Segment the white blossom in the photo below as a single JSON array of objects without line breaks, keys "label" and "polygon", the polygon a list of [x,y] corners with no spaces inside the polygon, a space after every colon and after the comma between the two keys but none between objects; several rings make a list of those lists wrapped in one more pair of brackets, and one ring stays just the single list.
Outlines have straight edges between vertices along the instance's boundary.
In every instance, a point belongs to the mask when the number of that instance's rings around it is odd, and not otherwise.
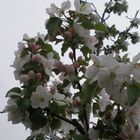
[{"label": "white blossom", "polygon": [[20,113],[20,111],[15,101],[11,98],[9,98],[8,102],[7,100],[7,105],[4,110],[3,112],[8,112],[8,121],[12,121],[12,124],[16,124],[22,122],[22,117]]},{"label": "white blossom", "polygon": [[58,8],[53,2],[50,7],[51,8],[46,8],[47,15],[48,13],[50,17],[54,17],[55,15],[58,16],[62,16],[62,13],[67,10],[71,7],[71,2],[68,0],[63,2],[62,3],[60,8]]},{"label": "white blossom", "polygon": [[90,3],[88,3],[80,4],[80,0],[75,0],[74,3],[75,8],[77,13],[82,14],[88,15],[92,13],[94,11],[93,8],[92,8]]},{"label": "white blossom", "polygon": [[47,58],[46,58],[43,56],[41,56],[41,63],[43,64],[45,71],[46,74],[50,76],[53,76],[52,72],[52,68],[53,70],[54,66],[53,67],[54,63],[53,54],[52,53],[48,53],[50,54],[47,54]]},{"label": "white blossom", "polygon": [[38,87],[37,85],[36,92],[33,92],[31,98],[31,104],[33,108],[38,108],[38,107],[42,108],[46,108],[49,104],[49,102],[52,98],[51,92],[50,94],[48,90],[47,89],[47,88],[44,87],[40,85]]},{"label": "white blossom", "polygon": [[80,25],[82,24],[74,24],[73,26],[76,31],[80,37],[84,38],[90,34],[90,31],[86,29],[82,26]]},{"label": "white blossom", "polygon": [[99,101],[99,103],[100,111],[104,112],[107,106],[112,104],[110,98],[110,97],[105,91],[105,89],[104,89],[100,92],[99,96],[100,94],[101,97]]},{"label": "white blossom", "polygon": [[95,51],[96,51],[96,50],[95,46],[98,42],[97,38],[95,36],[91,36],[89,35],[84,37],[85,43],[85,44],[90,50]]}]

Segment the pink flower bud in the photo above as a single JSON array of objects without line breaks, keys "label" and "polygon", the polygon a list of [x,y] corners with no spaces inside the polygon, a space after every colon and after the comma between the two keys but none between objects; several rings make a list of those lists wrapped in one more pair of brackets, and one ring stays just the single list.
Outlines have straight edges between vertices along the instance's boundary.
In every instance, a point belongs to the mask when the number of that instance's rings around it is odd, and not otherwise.
[{"label": "pink flower bud", "polygon": [[63,65],[61,61],[56,61],[58,62],[54,62],[53,66],[55,67],[53,68],[59,69],[62,73],[65,69],[65,66]]},{"label": "pink flower bud", "polygon": [[78,58],[78,61],[82,61],[83,59],[82,55],[81,57],[80,55]]},{"label": "pink flower bud", "polygon": [[80,100],[76,98],[74,98],[73,101],[73,103],[72,103],[74,107],[76,107],[80,106]]},{"label": "pink flower bud", "polygon": [[73,36],[75,36],[77,32],[76,31],[73,27],[71,28],[69,28],[68,31],[72,33]]},{"label": "pink flower bud", "polygon": [[32,61],[37,62],[39,62],[41,59],[40,55],[38,54],[32,56]]},{"label": "pink flower bud", "polygon": [[65,68],[65,72],[68,74],[73,74],[75,71],[73,64],[67,65],[66,63]]},{"label": "pink flower bud", "polygon": [[75,69],[76,67],[76,69],[80,67],[80,65],[76,62],[73,63],[74,67]]},{"label": "pink flower bud", "polygon": [[64,33],[64,37],[67,39],[72,39],[73,38],[73,34],[71,32],[67,31]]},{"label": "pink flower bud", "polygon": [[35,78],[34,77],[34,71],[29,71],[28,74],[29,79]]},{"label": "pink flower bud", "polygon": [[55,94],[57,90],[56,86],[51,86],[50,88],[50,92],[53,96]]},{"label": "pink flower bud", "polygon": [[42,74],[40,73],[35,73],[35,77],[37,80],[41,80],[42,78]]},{"label": "pink flower bud", "polygon": [[36,52],[37,51],[42,47],[39,45],[30,45],[29,47],[34,51]]}]

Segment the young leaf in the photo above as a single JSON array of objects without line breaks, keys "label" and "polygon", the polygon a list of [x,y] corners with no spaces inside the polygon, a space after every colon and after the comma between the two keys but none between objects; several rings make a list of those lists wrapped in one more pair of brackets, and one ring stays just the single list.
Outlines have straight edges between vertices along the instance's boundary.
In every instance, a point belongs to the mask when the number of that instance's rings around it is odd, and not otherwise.
[{"label": "young leaf", "polygon": [[11,95],[10,96],[11,92],[17,94],[19,94],[20,96],[21,90],[21,89],[17,87],[15,87],[11,89],[7,92],[6,97],[12,96]]},{"label": "young leaf", "polygon": [[29,99],[21,98],[17,101],[17,104],[21,111],[24,112],[29,108],[30,104],[30,103]]},{"label": "young leaf", "polygon": [[138,98],[139,96],[140,98],[140,84],[138,83],[133,83],[133,84],[128,86],[127,95],[128,93],[129,104],[130,106],[134,105]]},{"label": "young leaf", "polygon": [[89,140],[88,136],[86,135],[73,135],[74,140]]},{"label": "young leaf", "polygon": [[61,26],[62,22],[62,20],[60,18],[56,17],[51,17],[48,22],[46,26],[46,30],[47,29],[49,34],[54,37],[57,35],[58,28]]},{"label": "young leaf", "polygon": [[106,26],[102,23],[99,23],[95,24],[95,29],[102,32],[106,32],[107,30]]}]

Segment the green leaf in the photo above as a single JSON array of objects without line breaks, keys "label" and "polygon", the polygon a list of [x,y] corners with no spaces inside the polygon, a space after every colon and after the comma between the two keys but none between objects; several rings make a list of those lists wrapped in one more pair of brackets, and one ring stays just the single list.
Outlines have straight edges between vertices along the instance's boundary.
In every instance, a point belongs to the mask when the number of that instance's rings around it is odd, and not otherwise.
[{"label": "green leaf", "polygon": [[80,94],[80,98],[83,104],[84,103],[90,103],[93,97],[97,95],[97,92],[98,94],[100,90],[101,90],[98,86],[97,82],[92,83],[91,84],[89,80],[86,80],[84,84],[82,85],[83,89],[81,93]]},{"label": "green leaf", "polygon": [[110,26],[112,27],[108,27],[109,34],[114,37],[120,32],[116,29],[115,25]]},{"label": "green leaf", "polygon": [[36,42],[37,45],[44,46],[45,45],[43,40],[40,38],[38,38],[38,40]]},{"label": "green leaf", "polygon": [[21,89],[19,87],[15,87],[11,89],[7,92],[6,97],[9,97],[11,92],[14,92],[20,94],[21,93]]},{"label": "green leaf", "polygon": [[30,108],[29,110],[28,108],[29,114],[29,116],[32,124],[32,128],[33,132],[35,130],[37,130],[41,128],[46,125],[47,121],[46,115],[45,117],[43,112],[40,108],[36,109]]},{"label": "green leaf", "polygon": [[64,56],[65,52],[69,49],[67,48],[70,48],[69,44],[65,41],[64,42],[61,49],[62,56]]},{"label": "green leaf", "polygon": [[56,118],[52,118],[52,119],[53,120],[49,121],[51,129],[54,130],[58,129],[61,125],[61,121],[60,120]]},{"label": "green leaf", "polygon": [[29,109],[30,103],[29,99],[21,98],[17,101],[17,104],[21,111],[23,112],[27,111],[28,107]]},{"label": "green leaf", "polygon": [[45,135],[41,133],[36,136],[36,140],[46,140]]},{"label": "green leaf", "polygon": [[89,140],[88,136],[86,135],[73,135],[74,140]]},{"label": "green leaf", "polygon": [[24,48],[21,53],[20,56],[21,57],[22,57],[26,56],[29,52],[28,53],[28,48]]},{"label": "green leaf", "polygon": [[60,18],[56,17],[51,17],[48,22],[46,26],[46,30],[47,29],[49,34],[54,37],[57,35],[58,29],[61,25],[62,24],[62,20]]},{"label": "green leaf", "polygon": [[92,51],[87,47],[85,46],[80,49],[84,56],[86,61],[90,60],[89,59],[89,53],[90,55]]},{"label": "green leaf", "polygon": [[27,139],[25,140],[34,140],[34,136],[31,136],[27,137]]},{"label": "green leaf", "polygon": [[60,114],[60,111],[59,106],[55,101],[49,104],[49,108],[51,111],[57,113],[55,114]]},{"label": "green leaf", "polygon": [[139,96],[140,98],[140,84],[138,83],[133,83],[133,84],[128,86],[127,93],[128,94],[129,106],[130,106],[134,105],[138,98]]},{"label": "green leaf", "polygon": [[65,111],[65,107],[67,106],[61,106],[63,105],[59,106],[54,100],[53,102],[49,104],[49,109],[53,112],[59,115],[65,116],[66,115]]},{"label": "green leaf", "polygon": [[99,23],[95,24],[95,29],[102,32],[106,32],[107,30],[106,26],[102,23]]},{"label": "green leaf", "polygon": [[125,110],[120,110],[122,111],[117,112],[117,114],[114,119],[114,121],[117,125],[122,126],[125,124],[126,119],[125,114]]},{"label": "green leaf", "polygon": [[93,109],[93,114],[97,114],[97,110],[100,110],[99,104],[97,103],[93,103],[93,106],[92,111]]}]

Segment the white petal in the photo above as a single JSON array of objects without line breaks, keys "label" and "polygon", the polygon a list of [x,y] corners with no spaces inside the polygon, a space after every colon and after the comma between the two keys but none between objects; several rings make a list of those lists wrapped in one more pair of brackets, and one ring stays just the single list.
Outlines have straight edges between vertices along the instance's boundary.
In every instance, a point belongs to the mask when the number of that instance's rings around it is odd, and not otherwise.
[{"label": "white petal", "polygon": [[132,70],[133,78],[134,78],[136,82],[140,83],[140,68],[135,68]]},{"label": "white petal", "polygon": [[133,56],[132,63],[135,64],[140,60],[140,53],[138,53],[134,58]]},{"label": "white petal", "polygon": [[66,1],[61,4],[61,10],[64,11],[70,8],[71,6],[71,4],[69,0]]},{"label": "white petal", "polygon": [[64,100],[65,96],[63,94],[55,93],[53,96],[54,99],[59,100]]},{"label": "white petal", "polygon": [[101,69],[100,70],[100,71],[98,75],[98,85],[103,88],[108,86],[111,79],[110,78],[110,71],[107,69],[103,68]]},{"label": "white petal", "polygon": [[78,13],[88,15],[92,13],[94,11],[92,7],[91,8],[91,4],[87,3],[86,4],[81,6],[80,8],[80,12]]},{"label": "white petal", "polygon": [[[50,8],[46,8],[46,10],[47,14],[51,17],[54,17],[55,16],[53,10]],[[47,23],[46,21],[45,26]]]},{"label": "white petal", "polygon": [[79,35],[79,36],[84,38],[90,34],[90,31],[86,29],[79,24],[74,24],[74,26],[73,26],[76,31]]},{"label": "white petal", "polygon": [[58,12],[58,7],[53,3],[52,2],[51,7],[52,11],[57,14]]},{"label": "white petal", "polygon": [[96,81],[98,77],[99,69],[100,68],[93,66],[89,66],[91,67],[88,67],[85,73],[85,77],[89,79],[92,79],[92,82]]},{"label": "white petal", "polygon": [[74,3],[74,5],[76,9],[76,11],[79,11],[80,7],[80,0],[75,0]]}]

